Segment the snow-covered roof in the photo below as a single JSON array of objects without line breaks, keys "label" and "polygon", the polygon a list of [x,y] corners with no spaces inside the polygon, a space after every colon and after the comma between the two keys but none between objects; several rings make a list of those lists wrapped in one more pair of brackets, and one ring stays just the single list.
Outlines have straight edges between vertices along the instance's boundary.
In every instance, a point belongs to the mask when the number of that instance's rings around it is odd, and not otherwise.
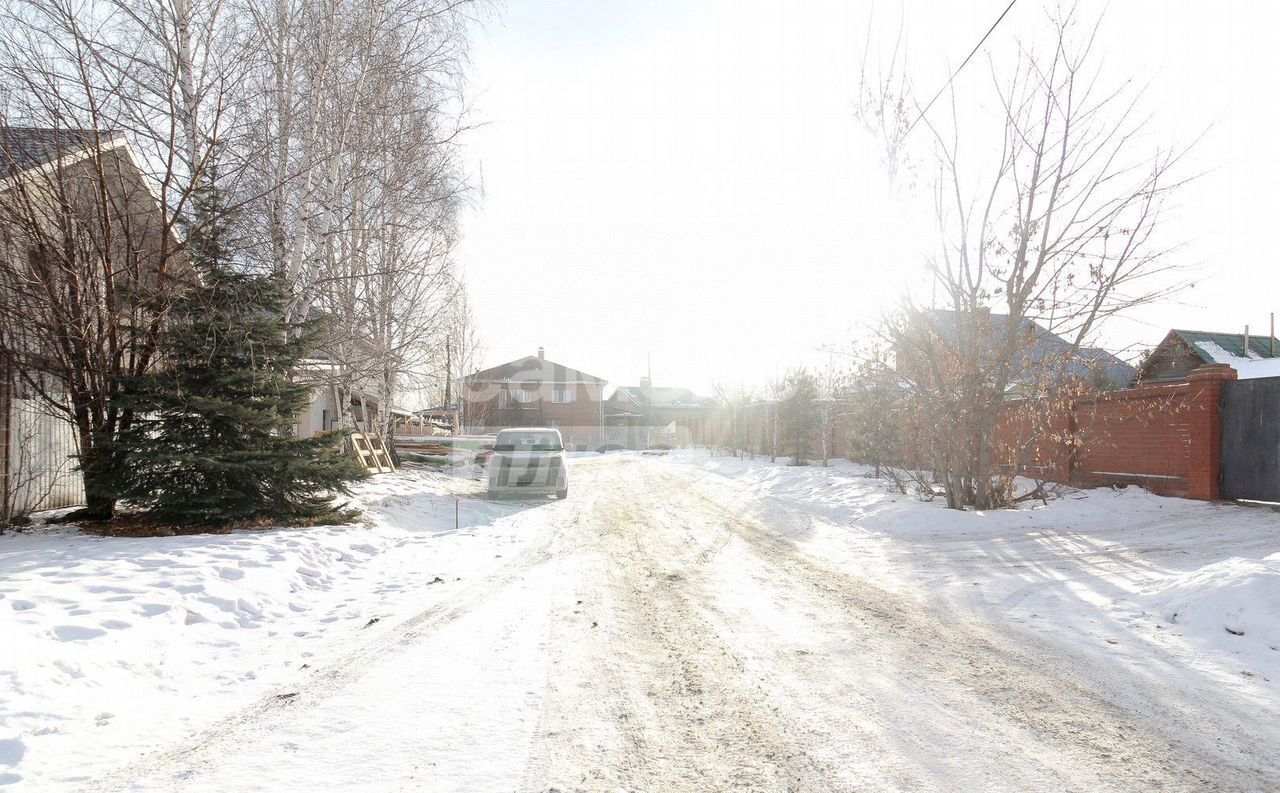
[{"label": "snow-covered roof", "polygon": [[1193,344],[1213,363],[1234,364],[1238,362],[1248,362],[1263,358],[1250,350],[1244,355],[1237,355],[1226,349],[1215,341],[1197,341]]},{"label": "snow-covered roof", "polygon": [[1254,379],[1268,377],[1280,377],[1280,358],[1253,360],[1232,365],[1237,371],[1238,379]]},{"label": "snow-covered roof", "polygon": [[1280,357],[1263,357],[1250,348],[1245,356],[1234,354],[1213,341],[1196,341],[1195,346],[1214,363],[1231,365],[1236,371],[1239,379],[1253,379],[1280,376]]},{"label": "snow-covered roof", "polygon": [[1173,329],[1169,333],[1183,342],[1206,363],[1232,363],[1232,359],[1259,359],[1276,357],[1272,350],[1280,351],[1280,340],[1276,340],[1269,336],[1250,335],[1247,339],[1243,333],[1226,333]]}]

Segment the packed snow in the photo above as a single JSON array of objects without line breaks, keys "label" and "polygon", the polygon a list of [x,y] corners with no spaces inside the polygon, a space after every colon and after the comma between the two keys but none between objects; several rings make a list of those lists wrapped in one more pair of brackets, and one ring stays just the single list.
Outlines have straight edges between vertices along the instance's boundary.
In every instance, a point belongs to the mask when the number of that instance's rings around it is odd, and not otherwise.
[{"label": "packed snow", "polygon": [[[668,455],[577,456],[570,500],[488,501],[475,472],[408,470],[363,482],[356,497],[365,515],[356,525],[138,539],[103,539],[54,525],[0,538],[0,790],[150,790],[401,789],[637,789],[660,781],[677,791],[706,753],[725,755],[705,790],[777,778],[808,780],[812,790],[851,776],[874,789],[947,789],[948,780],[983,786],[1125,785],[1105,776],[1112,738],[1075,736],[1077,720],[1139,717],[1181,747],[1215,734],[1221,756],[1196,765],[1207,789],[1263,789],[1280,778],[1263,737],[1280,715],[1280,520],[1273,510],[1157,497],[1136,489],[1062,492],[1059,498],[1002,512],[957,512],[898,493],[844,461],[823,469],[679,450]],[[1046,713],[1007,722],[984,697],[1034,703],[1065,696],[1058,724]],[[928,679],[903,679],[902,655],[944,649],[955,655]],[[1127,769],[1163,768],[1158,741]],[[1022,655],[1062,666],[1033,681]],[[1232,784],[1212,785],[1215,763],[1233,769]],[[1047,748],[1069,738],[1073,748],[1060,758]],[[986,753],[991,741],[1009,742],[997,757]]]}]

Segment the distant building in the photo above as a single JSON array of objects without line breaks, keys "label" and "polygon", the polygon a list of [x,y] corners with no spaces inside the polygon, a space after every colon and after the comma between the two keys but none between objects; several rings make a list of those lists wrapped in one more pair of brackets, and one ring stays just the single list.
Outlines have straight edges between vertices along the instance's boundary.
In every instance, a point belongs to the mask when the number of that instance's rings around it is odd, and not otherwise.
[{"label": "distant building", "polygon": [[714,401],[683,387],[654,387],[648,377],[640,379],[639,386],[618,386],[604,405],[604,420],[610,441],[630,449],[644,449],[659,445],[674,446],[686,441],[688,433],[696,421],[707,414],[714,407]]},{"label": "distant building", "polygon": [[1280,368],[1263,363],[1277,358],[1280,351],[1280,340],[1270,336],[1246,336],[1242,333],[1223,333],[1173,329],[1141,363],[1137,378],[1142,382],[1175,381],[1185,379],[1190,372],[1204,364],[1225,363],[1236,368],[1241,380],[1253,376],[1280,375]]},{"label": "distant building", "polygon": [[566,443],[577,449],[598,449],[602,442],[603,394],[606,380],[546,359],[544,349],[539,347],[537,355],[518,359],[477,372],[463,378],[462,408],[464,432],[468,434],[486,434],[510,427],[544,426],[560,429]]}]

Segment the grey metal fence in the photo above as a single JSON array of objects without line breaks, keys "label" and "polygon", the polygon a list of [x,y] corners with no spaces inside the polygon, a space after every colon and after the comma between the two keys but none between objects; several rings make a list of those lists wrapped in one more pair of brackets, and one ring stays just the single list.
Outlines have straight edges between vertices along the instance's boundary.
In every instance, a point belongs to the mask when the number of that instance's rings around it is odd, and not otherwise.
[{"label": "grey metal fence", "polygon": [[1223,498],[1269,501],[1280,501],[1280,377],[1225,381],[1222,399],[1222,443],[1221,490]]}]

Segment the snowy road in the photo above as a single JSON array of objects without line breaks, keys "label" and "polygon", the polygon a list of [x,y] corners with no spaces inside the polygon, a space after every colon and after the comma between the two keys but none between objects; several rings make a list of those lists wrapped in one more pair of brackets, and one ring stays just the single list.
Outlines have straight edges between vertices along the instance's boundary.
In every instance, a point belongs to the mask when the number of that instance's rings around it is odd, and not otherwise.
[{"label": "snowy road", "polygon": [[1274,700],[1254,705],[1230,689],[1219,695],[1125,665],[1107,665],[1028,631],[931,598],[886,588],[837,568],[804,547],[808,520],[800,509],[724,498],[724,482],[705,486],[696,468],[625,456],[576,462],[570,500],[532,503],[505,519],[538,534],[492,572],[355,649],[299,672],[296,683],[159,754],[153,753],[92,786],[93,790],[652,791],[1268,790],[1280,787]]}]

